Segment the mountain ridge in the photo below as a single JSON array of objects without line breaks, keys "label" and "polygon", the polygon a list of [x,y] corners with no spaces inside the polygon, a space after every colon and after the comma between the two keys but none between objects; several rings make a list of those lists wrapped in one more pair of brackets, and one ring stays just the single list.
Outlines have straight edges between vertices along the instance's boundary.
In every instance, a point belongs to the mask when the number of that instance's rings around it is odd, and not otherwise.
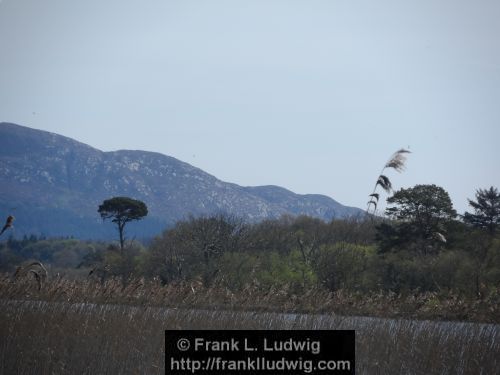
[{"label": "mountain ridge", "polygon": [[102,151],[88,145],[58,134],[3,122],[0,126],[0,181],[2,192],[0,199],[0,211],[18,216],[16,234],[44,234],[50,236],[73,236],[87,238],[111,238],[114,234],[112,225],[103,225],[97,211],[98,205],[110,197],[124,195],[144,201],[148,206],[150,214],[143,221],[129,224],[140,236],[149,237],[180,220],[188,217],[221,213],[237,216],[249,221],[277,218],[283,215],[307,215],[326,220],[362,215],[363,211],[357,208],[346,207],[329,197],[317,194],[300,195],[282,187],[271,185],[245,187],[232,183],[222,181],[198,168],[173,157],[156,152],[137,150]]}]

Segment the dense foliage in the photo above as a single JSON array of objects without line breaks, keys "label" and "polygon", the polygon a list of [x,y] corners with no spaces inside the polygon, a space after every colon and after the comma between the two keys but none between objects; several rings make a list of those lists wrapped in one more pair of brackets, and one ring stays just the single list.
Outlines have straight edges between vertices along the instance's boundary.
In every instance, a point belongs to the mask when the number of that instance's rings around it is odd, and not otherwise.
[{"label": "dense foliage", "polygon": [[[59,272],[82,275],[104,279],[115,276],[125,279],[132,277],[157,278],[161,283],[187,282],[205,286],[222,286],[234,292],[250,287],[264,289],[285,287],[298,293],[317,287],[334,292],[343,290],[352,293],[376,293],[380,291],[408,294],[421,292],[454,293],[476,298],[498,294],[500,281],[500,239],[490,218],[487,225],[479,225],[457,217],[446,191],[434,185],[418,185],[414,188],[398,190],[389,200],[388,217],[324,221],[308,217],[283,217],[250,225],[237,218],[224,215],[190,218],[166,230],[146,247],[137,242],[131,242],[121,251],[119,246],[71,239],[42,239],[34,237],[21,240],[10,239],[0,244],[0,271],[12,271],[24,261],[40,260]],[[480,208],[475,215],[482,214]]]},{"label": "dense foliage", "polygon": [[476,193],[476,201],[474,201],[469,199],[469,205],[474,209],[474,213],[465,212],[464,221],[471,224],[476,227],[488,230],[492,234],[494,234],[500,225],[500,194],[496,188],[490,187],[490,189],[479,189]]}]

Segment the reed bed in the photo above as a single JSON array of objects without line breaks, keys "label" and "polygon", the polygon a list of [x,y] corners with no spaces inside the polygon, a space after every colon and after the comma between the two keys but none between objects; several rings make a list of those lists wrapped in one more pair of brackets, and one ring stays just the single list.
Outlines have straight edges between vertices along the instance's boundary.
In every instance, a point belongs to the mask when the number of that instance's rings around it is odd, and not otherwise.
[{"label": "reed bed", "polygon": [[123,281],[119,278],[112,278],[102,282],[91,279],[79,279],[75,280],[59,277],[46,281],[41,288],[35,280],[28,278],[13,279],[8,275],[2,275],[0,279],[0,299],[17,300],[35,300],[78,303],[116,304],[137,306],[166,307],[242,311],[304,313],[322,314],[322,313],[390,318],[469,321],[487,323],[500,323],[500,292],[490,293],[486,299],[466,299],[453,294],[419,293],[402,295],[386,292],[366,294],[347,293],[341,290],[333,293],[321,288],[311,288],[299,293],[288,287],[276,287],[265,290],[250,285],[236,292],[216,285],[208,287],[196,282],[175,283],[163,285],[157,280],[136,279]]},{"label": "reed bed", "polygon": [[421,320],[422,317],[449,318],[497,323],[499,318],[498,301],[465,301],[453,296],[444,299],[434,294],[400,296],[380,293],[366,296],[312,289],[299,295],[287,288],[263,290],[250,286],[236,293],[221,287],[206,287],[197,282],[163,285],[155,280],[134,279],[124,282],[120,279],[111,279],[101,282],[94,280],[71,280],[61,277],[46,280],[40,287],[37,281],[29,277],[14,279],[5,274],[0,279],[0,374],[164,374],[164,329],[356,329],[356,374],[494,374],[500,366],[500,324]]},{"label": "reed bed", "polygon": [[386,319],[361,317],[345,317],[329,314],[301,314],[190,309],[86,303],[0,300],[0,374],[164,374],[164,329],[356,329],[356,374],[495,374],[500,364],[500,326],[491,324]]}]

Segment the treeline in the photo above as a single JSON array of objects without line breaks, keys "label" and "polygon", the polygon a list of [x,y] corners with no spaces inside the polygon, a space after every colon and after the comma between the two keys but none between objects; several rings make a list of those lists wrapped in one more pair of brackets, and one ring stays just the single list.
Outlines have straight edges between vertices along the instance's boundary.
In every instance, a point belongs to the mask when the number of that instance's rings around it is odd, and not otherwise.
[{"label": "treeline", "polygon": [[451,292],[469,296],[480,296],[499,292],[500,278],[500,240],[459,221],[449,221],[446,226],[447,242],[430,239],[429,243],[419,238],[407,238],[407,242],[391,233],[389,239],[386,235],[388,225],[394,230],[398,226],[390,221],[374,220],[335,220],[328,223],[307,217],[287,218],[248,226],[233,218],[218,216],[207,218],[199,218],[180,223],[155,240],[146,254],[144,274],[157,275],[165,282],[180,280],[197,280],[205,285],[221,283],[232,290],[244,288],[249,283],[267,288],[285,286],[300,290],[318,285],[331,291],[344,290],[355,292],[392,291],[397,293],[420,292]]},{"label": "treeline", "polygon": [[43,236],[30,235],[32,236],[25,236],[21,239],[16,239],[12,236],[8,237],[7,241],[0,243],[0,272],[12,272],[17,266],[30,261],[38,261],[49,266],[55,272],[62,272],[68,275],[85,275],[89,271],[82,270],[78,271],[85,260],[95,254],[105,254],[110,246],[104,242],[88,241],[83,241],[72,238],[47,238]]},{"label": "treeline", "polygon": [[123,249],[113,244],[78,241],[74,239],[26,239],[19,241],[11,239],[0,246],[0,264],[3,271],[10,270],[23,260],[34,259],[49,263],[60,271],[105,279],[112,276],[157,278],[163,283],[185,281],[206,286],[222,286],[232,291],[238,291],[250,286],[254,288],[286,288],[300,293],[307,289],[318,287],[331,291],[343,290],[353,293],[394,292],[400,294],[426,292],[449,293],[476,298],[500,296],[500,239],[498,233],[500,221],[500,195],[496,189],[478,190],[475,200],[469,201],[473,210],[462,217],[457,215],[445,190],[434,185],[418,185],[409,189],[402,189],[389,198],[385,218],[370,216],[347,220],[334,220],[327,222],[308,217],[288,217],[251,224],[227,215],[192,218],[177,223],[173,228],[166,230],[146,247],[136,242],[126,242]]},{"label": "treeline", "polygon": [[221,283],[231,289],[242,288],[249,284],[256,284],[266,288],[287,285],[296,288],[305,288],[323,282],[322,258],[335,249],[351,248],[362,253],[376,253],[372,243],[375,227],[370,221],[352,220],[348,221],[336,220],[329,223],[308,217],[283,217],[278,220],[270,220],[249,226],[236,218],[219,215],[214,217],[194,218],[177,224],[173,229],[166,231],[151,244],[145,264],[145,273],[158,275],[165,282],[180,280],[196,280],[206,285]]}]

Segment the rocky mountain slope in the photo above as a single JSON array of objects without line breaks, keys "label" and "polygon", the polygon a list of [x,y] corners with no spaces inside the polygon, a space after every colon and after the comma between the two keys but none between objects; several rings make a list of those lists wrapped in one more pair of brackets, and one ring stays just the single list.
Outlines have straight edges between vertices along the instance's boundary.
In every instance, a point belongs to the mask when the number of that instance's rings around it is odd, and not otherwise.
[{"label": "rocky mountain slope", "polygon": [[227,213],[252,221],[279,217],[284,214],[297,215],[307,215],[327,220],[333,217],[342,218],[362,214],[360,209],[343,206],[329,197],[318,195],[299,195],[278,186],[245,187],[221,181],[204,171],[171,157],[154,152],[125,150],[104,152],[63,136],[8,123],[0,123],[0,213],[5,217],[9,214],[16,216],[15,235],[34,234],[43,234],[47,236],[74,236],[82,238],[108,238],[115,235],[112,224],[103,225],[96,208],[105,199],[115,196],[127,196],[144,201],[147,205],[150,213],[144,221],[128,224],[139,237],[153,236],[178,220],[193,216],[221,213]]}]

